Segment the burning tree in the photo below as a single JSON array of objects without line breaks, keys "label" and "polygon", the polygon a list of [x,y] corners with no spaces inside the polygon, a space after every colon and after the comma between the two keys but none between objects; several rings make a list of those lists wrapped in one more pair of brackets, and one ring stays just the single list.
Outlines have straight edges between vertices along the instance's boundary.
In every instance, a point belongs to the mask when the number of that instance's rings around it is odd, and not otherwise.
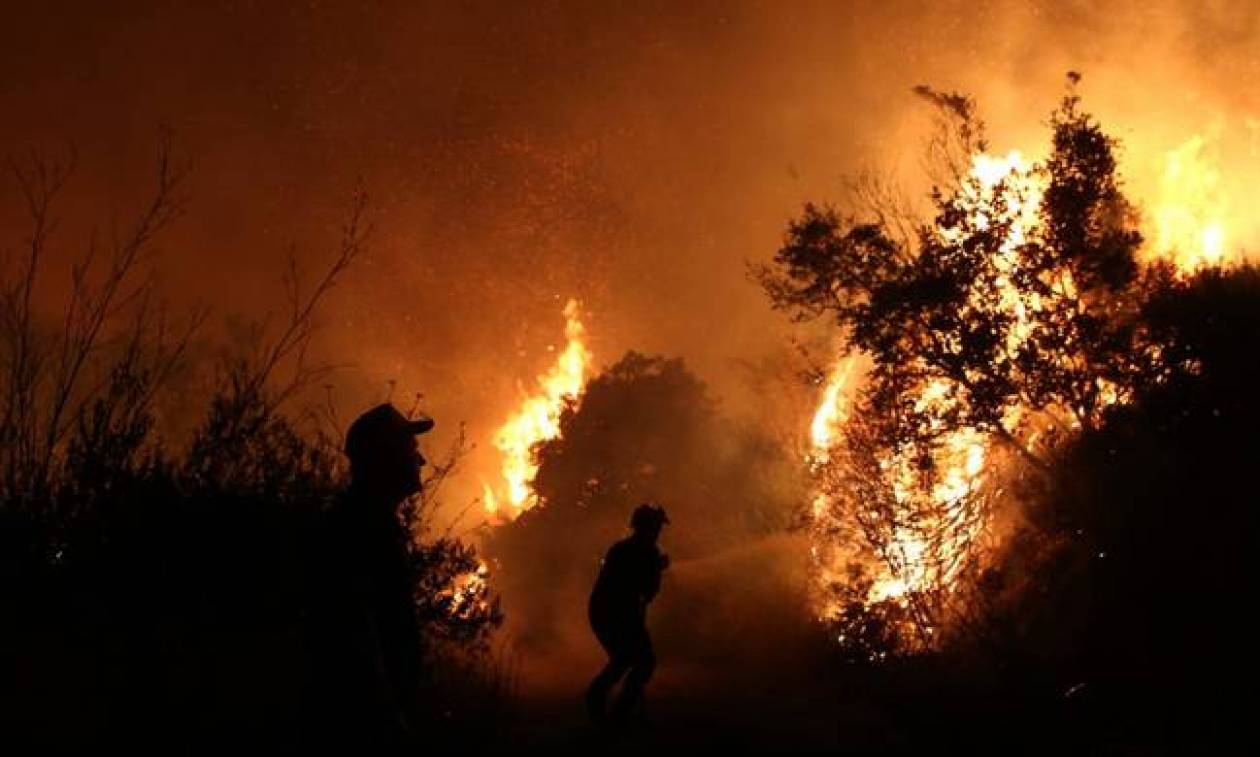
[{"label": "burning tree", "polygon": [[490,533],[485,548],[496,565],[494,577],[504,597],[508,618],[525,643],[548,643],[566,628],[583,628],[586,600],[601,557],[611,543],[625,534],[631,511],[644,500],[664,503],[672,520],[667,540],[676,572],[687,560],[714,556],[724,550],[779,529],[792,500],[775,489],[796,471],[780,445],[760,430],[725,417],[703,383],[681,360],[629,352],[587,383],[581,400],[567,403],[559,419],[557,435],[534,446],[531,456],[538,471],[530,485],[539,503]]},{"label": "burning tree", "polygon": [[[1051,147],[1047,158],[1034,163],[1013,152],[1001,159],[986,155],[985,128],[970,97],[916,89],[936,109],[936,131],[928,149],[935,168],[930,220],[915,219],[875,191],[850,212],[810,204],[790,225],[773,263],[754,272],[775,306],[801,321],[826,316],[836,321],[845,358],[867,360],[866,380],[850,401],[835,387],[843,372],[833,373],[829,401],[815,420],[812,468],[818,484],[813,513],[822,616],[838,624],[840,638],[875,656],[887,653],[891,640],[914,649],[932,645],[944,626],[967,618],[966,589],[979,586],[994,507],[1003,492],[998,479],[1034,481],[1049,469],[1052,453],[1064,439],[1100,424],[1109,407],[1127,401],[1137,388],[1165,372],[1158,348],[1141,346],[1138,314],[1147,292],[1171,274],[1167,266],[1139,267],[1137,214],[1122,192],[1116,164],[1116,145],[1070,91],[1050,117]],[[872,642],[871,614],[886,618]]]}]

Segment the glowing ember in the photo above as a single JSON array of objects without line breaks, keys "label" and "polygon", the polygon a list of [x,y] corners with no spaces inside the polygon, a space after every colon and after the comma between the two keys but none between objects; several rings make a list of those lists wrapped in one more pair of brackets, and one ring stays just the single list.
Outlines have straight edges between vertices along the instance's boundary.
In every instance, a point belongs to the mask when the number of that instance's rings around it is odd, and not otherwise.
[{"label": "glowing ember", "polygon": [[489,569],[485,562],[479,560],[477,569],[458,578],[450,592],[452,608],[452,614],[457,615],[464,614],[470,606],[475,606],[479,609],[485,609],[485,597],[488,586]]},{"label": "glowing ember", "polygon": [[503,456],[501,471],[505,485],[498,491],[483,481],[483,500],[487,511],[513,518],[536,503],[530,485],[537,471],[530,452],[537,443],[554,438],[559,434],[559,417],[566,403],[578,399],[584,389],[592,356],[585,344],[585,329],[579,318],[579,305],[571,299],[564,308],[566,345],[548,371],[538,378],[538,391],[523,400],[519,408],[496,432],[493,443]]}]

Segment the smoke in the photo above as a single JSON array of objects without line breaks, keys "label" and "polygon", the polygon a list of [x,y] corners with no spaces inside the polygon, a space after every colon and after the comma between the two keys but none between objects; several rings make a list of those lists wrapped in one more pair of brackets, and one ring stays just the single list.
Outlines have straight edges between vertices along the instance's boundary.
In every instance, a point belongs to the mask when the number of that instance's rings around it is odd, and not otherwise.
[{"label": "smoke", "polygon": [[[361,175],[374,195],[376,231],[373,252],[326,310],[321,353],[354,367],[336,380],[347,413],[390,391],[406,399],[419,390],[441,421],[467,420],[472,438],[482,440],[513,404],[516,384],[545,366],[558,303],[577,295],[590,308],[597,353],[612,358],[628,348],[686,356],[721,395],[747,400],[730,374],[730,359],[761,353],[782,339],[782,326],[744,276],[744,260],[765,258],[802,200],[836,197],[841,177],[865,166],[899,166],[910,180],[917,158],[921,110],[907,91],[920,82],[977,96],[999,147],[1043,144],[1043,122],[1069,69],[1084,71],[1086,103],[1126,141],[1133,187],[1152,194],[1155,159],[1193,135],[1215,127],[1222,163],[1241,185],[1256,174],[1260,21],[1245,3],[914,3],[848,4],[639,3],[623,9],[557,2],[520,7],[493,3],[372,6],[336,2],[313,5],[241,4],[208,9],[139,2],[97,18],[67,3],[15,9],[0,44],[6,119],[0,130],[9,151],[74,144],[81,159],[71,216],[105,227],[112,213],[137,205],[157,129],[169,125],[194,164],[189,214],[167,241],[159,268],[173,298],[259,314],[275,308],[278,274],[290,242],[313,267],[332,243],[352,184]],[[4,221],[13,245],[15,197],[8,195]]]},{"label": "smoke", "polygon": [[587,599],[604,552],[626,534],[630,512],[643,501],[661,502],[672,520],[661,540],[672,561],[664,588],[651,614],[663,654],[710,672],[728,662],[799,647],[785,640],[810,635],[805,573],[809,554],[801,535],[784,533],[805,497],[804,471],[765,426],[738,423],[720,414],[705,389],[680,361],[630,354],[590,382],[580,405],[569,408],[560,419],[560,435],[538,447],[539,469],[535,483],[541,504],[491,532],[484,547],[497,587],[502,591],[509,632],[535,667],[531,678],[574,674],[573,650],[595,649],[586,621]]},{"label": "smoke", "polygon": [[[61,252],[72,256],[93,227],[103,230],[141,204],[158,131],[168,126],[192,164],[188,215],[167,235],[153,264],[172,306],[211,303],[215,323],[283,312],[279,277],[291,248],[311,276],[333,252],[352,187],[361,176],[373,199],[371,250],[327,301],[312,357],[345,366],[330,379],[341,419],[387,396],[408,407],[416,394],[438,421],[437,448],[464,422],[476,448],[444,495],[458,507],[478,495],[478,474],[498,468],[491,436],[563,340],[559,310],[571,296],[582,300],[596,362],[606,365],[629,349],[684,357],[729,419],[772,426],[787,437],[804,410],[785,390],[784,346],[793,332],[746,276],[745,262],[767,258],[803,201],[838,199],[843,177],[864,169],[888,171],[913,192],[923,189],[918,171],[924,112],[909,90],[921,83],[976,96],[998,151],[1045,145],[1045,116],[1061,94],[1066,70],[1082,71],[1085,106],[1124,141],[1123,168],[1138,199],[1157,202],[1163,156],[1199,133],[1222,172],[1221,187],[1239,217],[1260,168],[1260,17],[1246,2],[834,3],[657,2],[626,5],[579,3],[230,4],[218,6],[139,2],[92,12],[65,2],[11,8],[0,36],[0,138],[7,151],[76,149],[79,169],[62,205]],[[697,585],[730,586],[787,570],[802,550],[760,535],[676,564],[661,618],[682,617]],[[23,232],[19,197],[7,184],[0,205],[4,252],[18,250]],[[1238,218],[1236,243],[1252,245],[1259,229]]]}]

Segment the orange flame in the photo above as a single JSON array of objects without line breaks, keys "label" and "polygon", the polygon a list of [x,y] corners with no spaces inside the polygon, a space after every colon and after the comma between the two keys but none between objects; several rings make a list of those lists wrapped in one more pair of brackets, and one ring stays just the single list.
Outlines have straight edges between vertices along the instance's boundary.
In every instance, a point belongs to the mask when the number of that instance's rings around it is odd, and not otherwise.
[{"label": "orange flame", "polygon": [[[1147,259],[1167,259],[1185,274],[1201,268],[1225,264],[1242,254],[1230,248],[1238,246],[1240,233],[1230,226],[1243,225],[1234,210],[1221,166],[1221,127],[1214,126],[1195,134],[1158,156],[1158,177],[1152,189],[1142,197],[1150,211],[1144,219],[1143,232],[1148,244],[1144,253]],[[1010,185],[1003,198],[1010,204],[1006,211],[1015,220],[1002,253],[1007,257],[1024,241],[1027,230],[1037,223],[1037,214],[1043,191],[1042,179],[1031,171],[1032,163],[1019,150],[1012,150],[1004,156],[974,155],[970,176],[977,184],[962,187],[963,194],[980,208],[984,207],[983,194],[992,192],[1001,180]],[[981,208],[974,219],[982,228],[988,221]]]},{"label": "orange flame", "polygon": [[[954,583],[961,559],[972,547],[984,524],[966,521],[966,500],[978,491],[984,476],[988,449],[985,437],[972,429],[961,429],[947,436],[936,455],[942,476],[929,495],[937,519],[956,526],[942,530],[951,535],[944,544],[930,545],[925,531],[944,524],[919,522],[918,527],[896,526],[883,563],[875,566],[876,576],[865,600],[869,603],[904,599],[911,593],[933,588],[948,588]],[[1003,156],[975,155],[969,177],[961,189],[963,199],[973,208],[971,222],[981,230],[998,221],[1007,224],[1008,234],[996,255],[999,270],[1011,273],[1017,264],[1018,250],[1036,221],[1042,194],[1042,183],[1022,154],[1014,150]],[[857,359],[851,356],[840,359],[831,372],[811,421],[809,463],[815,471],[830,460],[832,450],[842,439],[849,412],[845,392]],[[822,587],[844,580],[845,555],[832,544],[816,542],[812,551],[817,578]],[[910,506],[916,485],[913,461],[896,454],[880,465],[891,474],[896,499]],[[1041,304],[1024,296],[1004,275],[997,279],[1001,301],[1022,324]],[[825,543],[836,530],[829,521],[837,517],[828,494],[820,489],[813,494],[811,511],[816,533]],[[924,387],[916,401],[921,407],[952,402],[950,387],[939,380]],[[824,618],[832,618],[843,609],[825,599],[819,613]],[[1025,329],[1015,328],[1011,338],[1017,342],[1027,337]],[[1005,216],[999,219],[988,216],[998,208]],[[1002,203],[993,201],[1000,191]],[[946,237],[955,231],[940,230]]]},{"label": "orange flame", "polygon": [[[962,559],[978,548],[986,523],[967,514],[968,502],[979,496],[991,461],[989,438],[966,427],[946,436],[936,454],[936,468],[943,473],[931,492],[918,491],[911,462],[893,453],[879,464],[890,476],[895,500],[913,508],[913,498],[926,496],[935,519],[953,527],[940,530],[949,535],[943,542],[929,543],[922,528],[896,525],[866,597],[867,604],[890,600],[906,602],[917,591],[955,588]],[[1252,232],[1243,216],[1231,215],[1230,196],[1220,168],[1219,134],[1210,128],[1205,134],[1195,134],[1160,156],[1157,188],[1143,198],[1150,212],[1144,220],[1145,258],[1170,260],[1183,275],[1242,259],[1242,253],[1231,249]],[[959,191],[973,227],[982,230],[1002,222],[1008,231],[992,262],[1000,274],[994,282],[1000,306],[1015,318],[1007,346],[1013,354],[1030,334],[1034,316],[1045,304],[1011,284],[1020,264],[1020,248],[1037,227],[1045,176],[1017,150],[1002,156],[977,154]],[[849,416],[847,392],[856,358],[842,356],[833,367],[811,419],[809,466],[818,475],[843,439]],[[836,534],[846,532],[821,475],[811,501],[814,540],[811,549],[817,587],[847,582],[847,548],[836,543]],[[1038,437],[1023,407],[1010,406],[1003,415],[1003,427],[1033,443]],[[949,385],[936,381],[922,388],[916,401],[922,406],[953,401]],[[837,619],[843,609],[823,590],[816,610],[822,619]],[[1105,405],[1128,401],[1115,387],[1100,380]],[[1071,296],[1076,283],[1068,276],[1054,284],[1060,294]],[[938,229],[947,243],[960,230]],[[1260,129],[1249,122],[1254,136]]]},{"label": "orange flame", "polygon": [[813,416],[811,427],[811,461],[825,461],[829,454],[829,450],[833,447],[848,416],[846,400],[842,393],[850,380],[856,361],[850,357],[841,360],[833,369],[825,385],[822,398]]},{"label": "orange flame", "polygon": [[483,481],[483,502],[488,512],[514,518],[537,503],[531,486],[538,469],[532,458],[532,449],[537,443],[555,438],[560,433],[559,418],[566,403],[577,400],[584,390],[591,361],[591,355],[585,343],[585,329],[579,317],[579,304],[571,299],[564,308],[566,346],[546,373],[539,377],[537,391],[523,400],[520,406],[497,431],[494,437],[494,445],[502,454],[501,472],[504,485],[498,490]]},{"label": "orange flame", "polygon": [[[849,419],[849,402],[846,390],[856,363],[856,357],[849,356],[840,359],[832,369],[824,385],[822,396],[812,418],[810,430],[810,446],[805,460],[814,474],[830,460],[832,450],[840,440],[844,425]],[[844,562],[842,553],[830,539],[816,536],[811,549],[815,577],[819,586],[825,587],[843,575]],[[820,487],[813,494],[811,500],[811,517],[815,532],[824,532],[832,515],[831,497]],[[817,611],[822,618],[832,617],[843,609],[822,592],[817,596],[822,605]]]},{"label": "orange flame", "polygon": [[1223,187],[1215,149],[1215,139],[1197,133],[1163,156],[1163,165],[1159,186],[1159,198],[1152,206],[1153,253],[1174,261],[1179,270],[1189,272],[1201,267],[1218,265],[1223,262],[1229,241],[1226,229],[1226,220],[1229,210],[1229,199]]}]

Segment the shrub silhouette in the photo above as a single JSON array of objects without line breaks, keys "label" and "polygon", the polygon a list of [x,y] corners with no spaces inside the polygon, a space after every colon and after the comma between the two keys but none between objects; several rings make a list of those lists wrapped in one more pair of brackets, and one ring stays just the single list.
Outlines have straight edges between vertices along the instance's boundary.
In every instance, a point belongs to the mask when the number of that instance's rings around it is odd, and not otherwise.
[{"label": "shrub silhouette", "polygon": [[[160,439],[154,422],[172,374],[186,366],[186,348],[205,316],[194,312],[178,331],[154,305],[139,265],[153,237],[180,212],[180,172],[163,146],[153,200],[95,275],[86,256],[75,265],[65,312],[51,324],[32,300],[34,282],[47,265],[54,203],[69,171],[37,158],[16,173],[32,216],[27,255],[0,292],[0,388],[0,587],[6,603],[0,646],[7,674],[1,687],[6,735],[13,744],[33,740],[48,747],[156,746],[226,744],[242,738],[298,745],[306,729],[304,699],[317,664],[308,653],[314,605],[321,590],[317,538],[325,509],[344,489],[346,472],[338,446],[330,436],[304,429],[283,411],[284,403],[323,372],[303,363],[316,307],[366,243],[365,195],[357,194],[332,263],[311,290],[299,290],[295,263],[285,283],[291,311],[277,333],[219,368],[218,384],[187,444],[175,446]],[[502,615],[484,583],[463,587],[480,564],[472,547],[429,528],[438,486],[460,456],[458,446],[429,472],[430,489],[401,513],[414,538],[409,543],[426,666],[432,672],[452,656],[481,655]],[[431,685],[420,708],[450,710],[449,693]],[[297,365],[291,380],[280,380],[280,366]]]}]

